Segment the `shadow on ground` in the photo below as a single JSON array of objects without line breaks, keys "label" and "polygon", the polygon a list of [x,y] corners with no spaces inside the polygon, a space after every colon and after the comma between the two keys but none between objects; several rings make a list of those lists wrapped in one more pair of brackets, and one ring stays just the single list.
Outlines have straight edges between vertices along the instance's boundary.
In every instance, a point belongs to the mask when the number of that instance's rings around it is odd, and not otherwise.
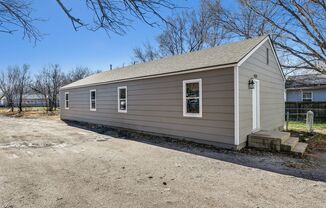
[{"label": "shadow on ground", "polygon": [[326,152],[317,152],[310,154],[304,158],[297,158],[290,155],[280,153],[264,152],[253,149],[244,148],[240,151],[236,151],[217,148],[213,146],[205,145],[187,141],[175,139],[170,137],[150,135],[145,133],[130,131],[125,129],[113,128],[101,125],[97,125],[73,121],[64,121],[67,125],[95,132],[101,134],[113,137],[117,139],[125,139],[140,142],[147,144],[175,150],[223,161],[249,167],[291,176],[317,181],[321,181],[326,182]]}]

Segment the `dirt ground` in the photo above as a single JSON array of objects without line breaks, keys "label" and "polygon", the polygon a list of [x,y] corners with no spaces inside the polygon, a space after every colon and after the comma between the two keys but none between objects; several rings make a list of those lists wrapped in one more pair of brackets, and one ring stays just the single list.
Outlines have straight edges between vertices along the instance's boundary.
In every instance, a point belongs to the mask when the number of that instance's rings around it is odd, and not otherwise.
[{"label": "dirt ground", "polygon": [[230,207],[326,207],[326,153],[317,153],[309,159],[300,159],[281,154],[263,153],[252,151],[237,152],[204,148],[200,146],[186,144],[181,142],[153,141],[142,139],[131,140],[119,137],[113,137],[114,133],[109,132],[102,134],[72,126],[59,120],[33,119],[0,117],[0,207],[6,208],[25,207],[106,207]]}]

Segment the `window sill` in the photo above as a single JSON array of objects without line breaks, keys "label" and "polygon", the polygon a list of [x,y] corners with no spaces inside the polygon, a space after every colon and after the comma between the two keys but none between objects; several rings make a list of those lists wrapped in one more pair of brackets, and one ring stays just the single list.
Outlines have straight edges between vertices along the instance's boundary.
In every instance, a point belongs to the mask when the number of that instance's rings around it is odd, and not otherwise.
[{"label": "window sill", "polygon": [[202,118],[202,114],[201,113],[197,114],[185,113],[182,115],[185,117],[189,117]]}]

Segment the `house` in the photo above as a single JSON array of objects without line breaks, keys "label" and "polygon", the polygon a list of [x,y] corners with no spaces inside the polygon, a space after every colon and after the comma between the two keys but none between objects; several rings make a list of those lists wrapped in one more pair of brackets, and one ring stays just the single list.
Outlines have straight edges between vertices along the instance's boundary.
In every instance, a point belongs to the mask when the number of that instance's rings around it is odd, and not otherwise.
[{"label": "house", "polygon": [[291,76],[287,78],[286,85],[286,108],[285,110],[290,120],[301,121],[305,121],[308,110],[314,112],[314,122],[326,122],[326,75],[318,74],[307,74],[305,75]]},{"label": "house", "polygon": [[[22,106],[25,107],[43,107],[47,105],[46,101],[42,95],[36,94],[24,94],[22,100]],[[3,97],[0,101],[0,106],[6,106],[8,105],[5,97]],[[14,106],[16,106],[16,108],[19,104],[19,99],[18,97],[14,99]]]},{"label": "house", "polygon": [[166,58],[142,64],[131,65],[126,67],[96,74],[65,86],[60,89],[61,112],[61,119],[99,124],[174,137],[222,147],[239,149],[245,146],[249,134],[261,130],[272,130],[282,128],[284,120],[284,91],[285,79],[269,36],[263,36],[186,54]]},{"label": "house", "polygon": [[305,75],[293,76],[288,77],[287,81],[286,82],[286,101],[289,102],[326,102],[326,75],[318,74],[309,74]]}]

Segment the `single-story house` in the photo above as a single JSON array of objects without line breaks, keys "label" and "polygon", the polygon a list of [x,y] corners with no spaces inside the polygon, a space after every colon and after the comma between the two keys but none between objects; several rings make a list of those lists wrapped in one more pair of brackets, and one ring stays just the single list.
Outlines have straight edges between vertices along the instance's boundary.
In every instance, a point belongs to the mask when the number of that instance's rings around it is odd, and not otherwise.
[{"label": "single-story house", "polygon": [[165,58],[141,64],[137,64],[93,75],[60,88],[61,119],[98,124],[169,136],[222,147],[239,149],[245,146],[248,135],[259,130],[275,130],[283,127],[284,121],[284,97],[285,79],[283,74],[271,40],[269,36],[263,36],[199,51]]},{"label": "single-story house", "polygon": [[291,76],[287,78],[286,83],[286,101],[289,102],[326,102],[326,75],[320,74],[307,74],[305,75]]},{"label": "single-story house", "polygon": [[[43,95],[37,94],[27,93],[29,94],[24,94],[22,100],[22,106],[25,107],[42,107],[47,106],[47,103]],[[0,106],[6,106],[8,105],[7,101],[5,97],[4,96],[1,100],[0,98]],[[16,106],[16,108],[19,104],[19,99],[17,96],[14,100],[14,106]],[[59,106],[59,99],[57,102]]]}]

